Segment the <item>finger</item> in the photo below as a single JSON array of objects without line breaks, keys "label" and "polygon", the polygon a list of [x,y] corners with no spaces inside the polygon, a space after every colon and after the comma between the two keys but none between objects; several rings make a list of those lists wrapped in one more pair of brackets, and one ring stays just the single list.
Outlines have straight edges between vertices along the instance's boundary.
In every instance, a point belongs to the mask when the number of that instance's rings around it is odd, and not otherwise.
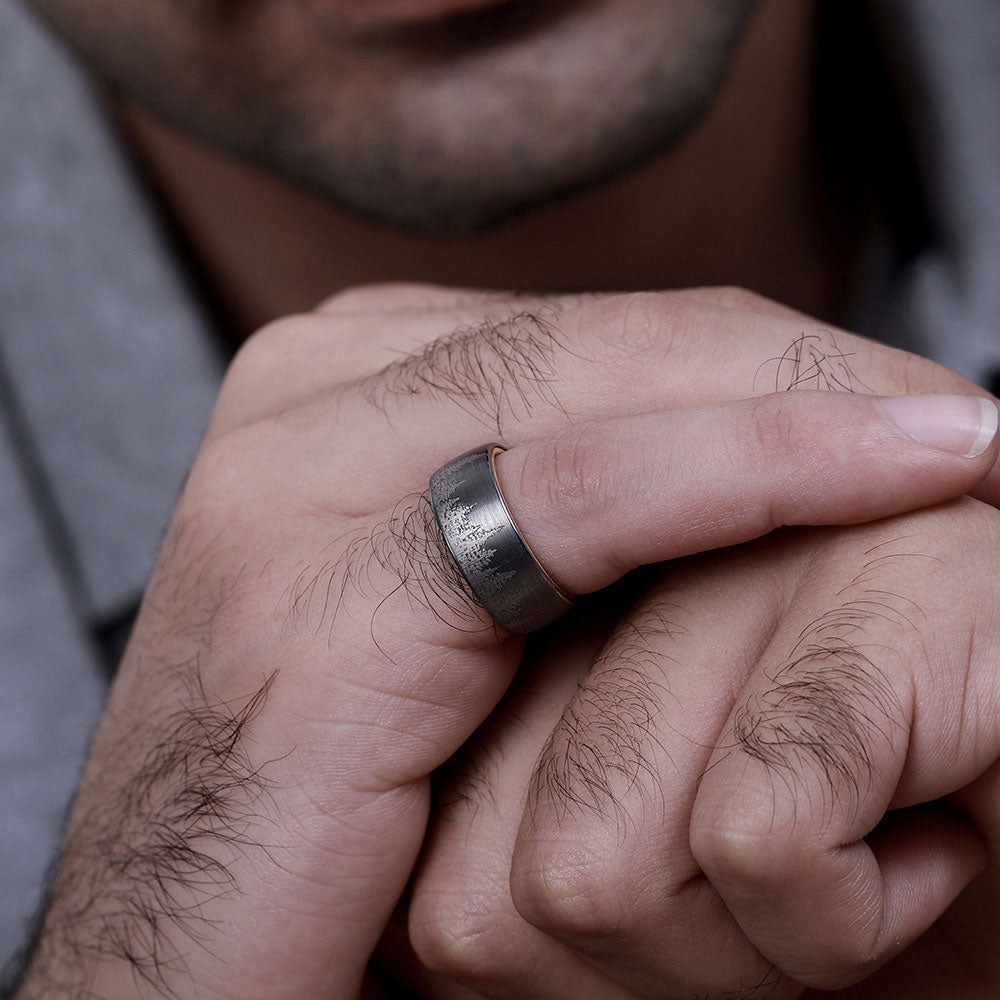
[{"label": "finger", "polygon": [[[796,393],[593,426],[503,453],[496,463],[502,488],[520,529],[549,572],[572,594],[600,589],[637,566],[750,539],[783,524],[852,522],[881,517],[911,506],[921,506],[967,490],[993,461],[996,444],[971,459],[960,456],[995,431],[995,422],[980,426],[983,410],[976,399],[936,397],[904,403],[907,420],[917,406],[922,432],[943,447],[922,445],[898,426],[898,402],[838,394]],[[284,597],[289,627],[313,636],[334,633],[356,646],[404,663],[439,647],[495,652],[499,647],[489,621],[446,556],[428,506],[418,498],[378,517],[352,522],[351,530],[331,542],[323,538],[324,522],[317,521],[318,539],[300,530],[284,542],[290,554],[301,554],[303,569]],[[291,426],[280,441],[266,440],[271,453],[285,458],[277,469],[259,464],[253,451],[208,456],[192,473],[192,491],[211,497],[226,496],[238,482],[240,502],[231,513],[234,526],[246,519],[245,498],[254,496],[266,505],[281,497],[289,479],[302,484],[307,509],[287,512],[309,517],[325,513],[322,498],[337,492],[322,463],[326,441],[316,445]],[[441,675],[434,657],[419,666],[435,673],[427,695],[455,708],[456,731],[415,760],[416,773],[427,773],[458,747],[470,703],[482,704],[484,687],[495,701],[504,686],[479,680],[463,689],[462,670]],[[392,691],[420,690],[419,677],[401,671]],[[371,475],[382,480],[389,478],[376,464]],[[377,495],[386,486],[362,483]],[[326,556],[316,568],[316,545]]]},{"label": "finger", "polygon": [[732,693],[743,684],[779,617],[788,579],[800,571],[797,550],[777,542],[727,551],[724,558],[701,558],[673,564],[616,629],[549,735],[533,776],[511,863],[511,888],[518,911],[528,922],[579,953],[611,979],[639,996],[731,996],[754,987],[776,998],[798,993],[747,940],[692,856],[689,844],[690,817],[697,786],[730,709]]},{"label": "finger", "polygon": [[769,299],[748,289],[737,286],[714,286],[685,289],[674,293],[707,304],[733,310],[739,310],[758,314],[776,319],[786,320],[799,325],[804,331],[817,325],[816,319],[798,310]]},{"label": "finger", "polygon": [[[788,347],[804,336],[799,325],[678,296],[599,296],[585,299],[508,297],[454,302],[435,293],[430,300],[414,289],[409,313],[393,313],[372,303],[369,313],[354,310],[327,312],[280,321],[255,336],[240,351],[224,387],[212,429],[224,430],[229,419],[245,419],[248,405],[261,416],[288,407],[289,391],[301,398],[330,391],[337,379],[364,380],[348,395],[352,406],[362,407],[363,423],[382,433],[386,423],[404,432],[406,421],[430,403],[443,420],[458,421],[464,428],[511,433],[563,426],[568,421],[687,405],[693,402],[747,396],[785,385],[793,376],[782,369],[777,380],[771,370]],[[287,368],[292,377],[287,388],[279,377]],[[809,384],[799,372],[800,385]]]},{"label": "finger", "polygon": [[[595,425],[508,451],[497,459],[499,481],[528,543],[564,589],[576,594],[602,588],[636,566],[748,540],[782,525],[856,523],[898,512],[902,481],[919,507],[937,501],[948,475],[958,477],[962,489],[970,489],[995,459],[992,445],[972,460],[919,444],[885,413],[899,414],[913,432],[965,453],[970,441],[994,435],[994,405],[983,402],[984,425],[976,414],[980,401],[927,396],[916,401],[884,400],[840,394],[796,393]],[[952,431],[934,429],[938,412]]]},{"label": "finger", "polygon": [[993,862],[989,870],[975,880],[961,896],[935,924],[933,929],[914,945],[870,976],[851,987],[833,992],[825,990],[806,990],[801,1000],[883,1000],[887,997],[921,997],[976,998],[996,996],[1000,987],[1000,971],[997,967],[995,942],[1000,931],[1000,919],[996,904],[1000,887],[997,866]]},{"label": "finger", "polygon": [[[432,419],[450,441],[486,433],[510,443],[586,420],[744,397],[793,388],[852,390],[890,395],[905,392],[977,392],[971,383],[933,363],[824,326],[746,294],[737,297],[738,308],[716,303],[710,290],[654,295],[539,298],[447,290],[421,286],[381,286],[344,293],[321,313],[278,322],[255,336],[240,352],[226,381],[209,436],[220,434],[251,415],[258,419],[284,412],[292,401],[337,393],[345,439],[357,443],[345,459],[383,448],[387,432],[408,446],[421,439],[427,421]],[[335,387],[363,376],[361,383],[349,389]],[[737,293],[715,295],[723,304]]]},{"label": "finger", "polygon": [[[867,625],[864,647],[890,651],[921,678],[904,677],[902,690],[915,689],[914,724],[905,738],[908,755],[890,795],[874,806],[874,814],[938,799],[985,772],[956,798],[979,832],[996,828],[995,707],[1000,701],[996,675],[953,655],[970,647],[969,623],[987,620],[997,596],[976,582],[992,578],[991,555],[983,555],[981,540],[993,533],[996,515],[989,508],[963,500],[963,517],[950,507],[916,515],[882,531],[874,551],[849,552],[846,567],[831,563],[819,544],[783,546],[779,539],[680,567],[647,597],[609,644],[570,703],[542,758],[514,853],[512,883],[519,910],[530,922],[579,950],[614,979],[642,993],[671,982],[679,994],[703,993],[713,984],[774,980],[773,961],[744,940],[687,848],[695,785],[683,776],[706,773],[713,744],[732,750],[733,736],[719,737],[732,690],[740,690],[758,660],[766,678],[775,681],[764,647],[788,601],[786,581],[827,574],[851,580],[851,588],[824,587],[818,598],[827,603],[831,591],[844,604],[829,616],[832,630],[853,631]],[[924,807],[895,813],[868,838],[884,889],[889,948],[851,969],[854,976],[888,958],[934,921],[982,863],[981,837],[951,810]],[[803,939],[825,956],[832,939],[828,928],[784,903],[812,905],[823,894],[805,882],[772,807],[760,810],[761,839],[774,845],[747,844],[743,889],[761,911],[748,933],[763,921],[783,943]],[[892,628],[912,629],[924,607],[938,628],[923,627],[918,643],[927,671],[893,639]],[[819,766],[821,790],[782,780],[801,793],[793,808],[808,826],[809,807],[834,797]],[[777,866],[768,885],[752,863],[757,852]],[[828,711],[815,684],[815,703],[802,709],[808,723]],[[983,665],[994,662],[989,631],[978,627],[975,646],[985,646]],[[839,850],[838,827],[824,811],[821,829]],[[820,762],[834,760],[837,747],[814,736],[806,745],[830,751]],[[727,786],[719,797],[727,809],[747,811]],[[792,607],[792,620],[817,617],[803,608],[804,595]],[[971,524],[972,552],[955,526]],[[801,862],[808,878],[822,864],[811,859]],[[881,760],[871,766],[891,776],[893,767]],[[917,540],[925,533],[934,543],[926,552]],[[796,723],[791,709],[785,722],[790,737]],[[870,706],[862,718],[880,729]],[[922,595],[912,592],[913,580],[921,581]]]},{"label": "finger", "polygon": [[570,949],[524,921],[513,905],[510,890],[510,859],[527,784],[541,746],[592,657],[592,620],[578,618],[561,623],[540,643],[533,644],[512,689],[484,727],[441,774],[441,795],[436,798],[434,818],[411,890],[409,938],[423,968],[451,982],[458,982],[493,1000],[547,1000],[560,995],[586,1000],[609,1000],[627,996]]},{"label": "finger", "polygon": [[[935,503],[968,490],[994,461],[996,441],[971,458],[995,433],[996,412],[992,405],[971,396],[886,399],[828,393],[795,393],[592,425],[504,452],[496,460],[498,479],[515,522],[544,567],[571,594],[601,589],[637,566],[746,541],[782,525],[856,523]],[[426,502],[416,498],[388,512],[357,521],[350,533],[325,546],[331,557],[318,577],[305,570],[289,598],[293,612],[319,630],[337,609],[358,605],[363,629],[371,629],[371,596],[380,594],[375,621],[399,641],[419,621],[419,634],[451,645],[459,628],[488,633],[480,642],[492,645],[489,624],[447,556]],[[328,440],[315,443],[292,425],[267,445],[290,460],[275,482],[273,469],[244,454],[239,464],[229,455],[216,456],[206,467],[225,481],[208,492],[225,493],[228,483],[239,482],[243,493],[268,499],[280,495],[289,478],[308,486],[307,514],[322,512],[322,499],[339,485],[322,466]],[[358,492],[387,493],[385,472],[373,462],[369,477],[359,476]],[[391,478],[407,467],[415,459],[400,454]],[[922,444],[902,428],[901,420],[933,444]],[[291,546],[294,552],[315,541],[307,537]]]},{"label": "finger", "polygon": [[[970,629],[984,598],[966,588],[959,576],[978,575],[968,559],[948,570],[952,554],[940,540],[954,522],[954,512],[944,508],[906,519],[910,529],[922,528],[920,549],[877,528],[858,528],[851,583],[821,601],[806,580],[788,618],[741,695],[698,793],[690,829],[694,854],[751,941],[791,978],[814,987],[831,988],[850,984],[885,962],[925,931],[983,866],[983,842],[965,819],[936,809],[904,810],[888,824],[879,825],[887,808],[934,800],[960,787],[985,768],[997,749],[994,725],[984,730],[977,708],[958,709],[945,701],[963,686],[968,707],[996,701],[996,681],[953,651],[970,649]],[[817,617],[809,611],[818,605],[827,609]],[[795,635],[794,622],[806,626]]]}]

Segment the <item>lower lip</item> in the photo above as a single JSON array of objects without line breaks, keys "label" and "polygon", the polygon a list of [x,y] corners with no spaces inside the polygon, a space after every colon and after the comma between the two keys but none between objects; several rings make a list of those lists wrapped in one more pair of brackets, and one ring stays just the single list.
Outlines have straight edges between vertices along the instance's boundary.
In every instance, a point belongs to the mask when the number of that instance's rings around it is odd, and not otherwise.
[{"label": "lower lip", "polygon": [[330,22],[339,24],[346,29],[388,28],[440,20],[490,7],[502,6],[507,0],[305,0],[307,5]]}]

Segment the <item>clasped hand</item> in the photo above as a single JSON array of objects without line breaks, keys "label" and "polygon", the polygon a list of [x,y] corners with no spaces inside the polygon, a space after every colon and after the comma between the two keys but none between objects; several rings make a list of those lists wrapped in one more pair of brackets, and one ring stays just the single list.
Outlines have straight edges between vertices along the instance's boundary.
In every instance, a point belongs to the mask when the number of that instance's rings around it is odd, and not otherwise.
[{"label": "clasped hand", "polygon": [[[41,945],[20,996],[163,996],[254,999],[375,996],[388,975],[424,997],[785,999],[870,978],[846,995],[970,998],[997,992],[993,918],[975,917],[977,899],[993,900],[1000,745],[994,546],[1000,539],[996,453],[976,399],[885,403],[901,393],[982,395],[973,385],[934,364],[834,330],[742,292],[716,291],[545,300],[405,286],[356,290],[262,332],[238,355],[173,521],[80,788]],[[430,471],[489,438],[505,443],[497,473],[514,516],[541,561],[567,592],[592,595],[638,567],[658,564],[597,595],[529,645],[492,627],[445,556],[424,492]]]}]

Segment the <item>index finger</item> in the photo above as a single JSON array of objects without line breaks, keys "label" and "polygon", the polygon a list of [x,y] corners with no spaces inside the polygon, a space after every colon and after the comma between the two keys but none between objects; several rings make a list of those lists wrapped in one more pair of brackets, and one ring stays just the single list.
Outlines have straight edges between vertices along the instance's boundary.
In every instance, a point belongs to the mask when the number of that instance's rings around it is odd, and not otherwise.
[{"label": "index finger", "polygon": [[361,448],[378,447],[386,431],[407,436],[415,403],[439,405],[457,431],[516,439],[553,432],[570,423],[748,397],[792,389],[817,389],[884,394],[931,392],[982,393],[971,382],[933,362],[851,334],[739,290],[699,289],[684,292],[542,297],[419,286],[375,286],[343,292],[313,314],[290,318],[262,330],[238,353],[209,432],[212,437],[248,420],[282,412],[292,403],[341,391],[347,383],[358,383],[354,393],[369,405],[365,423],[351,429]]}]

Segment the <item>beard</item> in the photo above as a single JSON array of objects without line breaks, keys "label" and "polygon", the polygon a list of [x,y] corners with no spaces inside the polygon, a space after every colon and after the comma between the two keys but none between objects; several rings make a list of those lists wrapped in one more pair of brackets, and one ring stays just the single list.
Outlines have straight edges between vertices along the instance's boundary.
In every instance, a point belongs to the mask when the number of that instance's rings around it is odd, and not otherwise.
[{"label": "beard", "polygon": [[709,107],[735,51],[752,0],[540,0],[505,3],[451,18],[413,25],[360,25],[311,0],[143,0],[35,0],[36,4],[109,80],[179,127],[373,218],[411,230],[429,233],[472,231],[611,176],[668,147]]}]

